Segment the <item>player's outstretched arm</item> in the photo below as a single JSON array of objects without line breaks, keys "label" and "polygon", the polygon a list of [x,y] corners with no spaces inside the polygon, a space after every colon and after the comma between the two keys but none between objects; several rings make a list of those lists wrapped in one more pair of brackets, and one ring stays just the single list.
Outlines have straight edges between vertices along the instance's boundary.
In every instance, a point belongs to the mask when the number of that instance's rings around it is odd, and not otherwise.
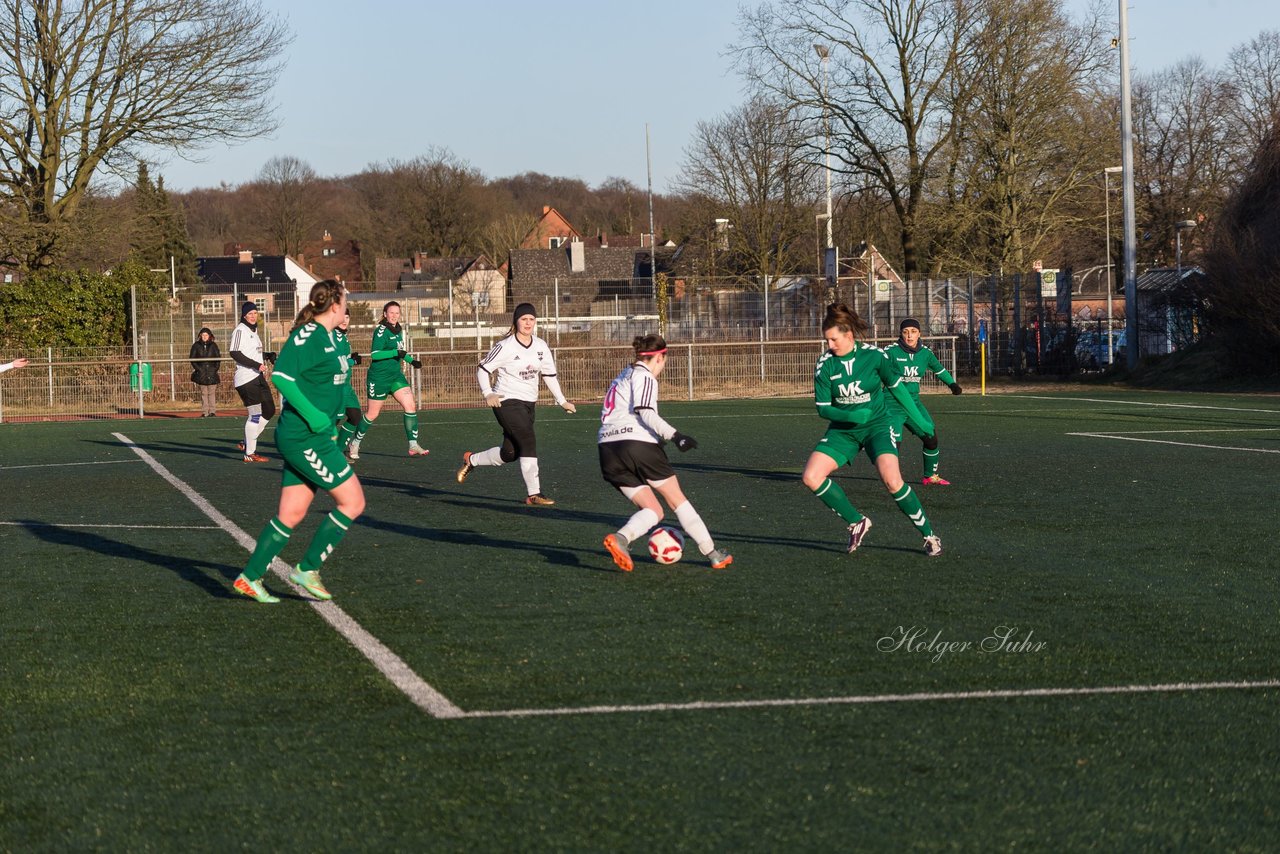
[{"label": "player's outstretched arm", "polygon": [[932,436],[935,431],[935,427],[931,419],[917,405],[908,391],[904,388],[902,383],[895,383],[887,389],[901,405],[913,426],[928,436]]}]

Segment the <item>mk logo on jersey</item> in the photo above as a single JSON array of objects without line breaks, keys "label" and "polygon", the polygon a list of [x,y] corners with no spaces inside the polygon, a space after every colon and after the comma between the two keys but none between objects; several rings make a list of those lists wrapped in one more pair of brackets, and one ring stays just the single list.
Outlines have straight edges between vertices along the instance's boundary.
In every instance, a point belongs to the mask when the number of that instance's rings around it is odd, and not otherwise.
[{"label": "mk logo on jersey", "polygon": [[905,379],[917,381],[920,379],[919,373],[919,367],[914,365],[903,366],[903,374]]},{"label": "mk logo on jersey", "polygon": [[856,400],[866,397],[866,393],[861,389],[860,380],[855,380],[852,384],[848,385],[842,384],[837,385],[840,400],[843,402],[849,400]]}]

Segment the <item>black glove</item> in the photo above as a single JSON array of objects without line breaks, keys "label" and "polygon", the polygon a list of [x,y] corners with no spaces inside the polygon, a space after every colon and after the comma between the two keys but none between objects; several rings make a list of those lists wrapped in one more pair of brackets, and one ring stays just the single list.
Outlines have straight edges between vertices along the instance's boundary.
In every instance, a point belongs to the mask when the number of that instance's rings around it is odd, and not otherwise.
[{"label": "black glove", "polygon": [[275,363],[277,356],[277,352],[263,352],[263,358],[265,362],[273,364]]},{"label": "black glove", "polygon": [[402,361],[406,355],[406,351],[402,349],[398,349],[397,352],[396,359]]},{"label": "black glove", "polygon": [[956,382],[949,383],[949,387],[953,395],[959,395],[963,393],[962,387]]},{"label": "black glove", "polygon": [[698,447],[697,441],[693,437],[677,432],[673,435],[672,440],[678,449],[683,453]]},{"label": "black glove", "polygon": [[352,364],[358,365],[362,363],[362,357],[360,354],[353,352],[350,356],[350,360]]},{"label": "black glove", "polygon": [[422,368],[422,361],[416,358],[411,358],[410,363],[412,367],[417,368]]}]

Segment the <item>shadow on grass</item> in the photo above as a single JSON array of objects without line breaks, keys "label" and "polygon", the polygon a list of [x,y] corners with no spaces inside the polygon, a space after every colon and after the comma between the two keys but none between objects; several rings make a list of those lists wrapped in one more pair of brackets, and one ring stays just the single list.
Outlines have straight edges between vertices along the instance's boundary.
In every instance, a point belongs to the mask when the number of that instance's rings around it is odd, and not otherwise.
[{"label": "shadow on grass", "polygon": [[96,534],[33,520],[17,520],[20,524],[37,538],[55,545],[153,565],[169,571],[217,598],[229,599],[236,597],[230,588],[230,582],[241,571],[241,567],[211,562],[189,555],[170,555]]},{"label": "shadow on grass", "polygon": [[[407,537],[464,546],[470,548],[488,548],[501,550],[504,561],[509,561],[509,551],[513,544],[507,540],[494,538],[471,530],[432,528],[382,520],[369,514],[360,517],[359,525]],[[538,553],[550,564],[601,572],[620,572],[610,563],[605,563],[609,559],[604,550],[567,548],[526,541],[519,544],[520,548]],[[600,566],[585,562],[581,559],[584,554],[601,557]]]},{"label": "shadow on grass", "polygon": [[[142,450],[152,453],[164,452],[185,454],[241,464],[243,453],[236,445],[240,438],[212,437],[201,437],[190,442],[184,442],[157,440],[132,440],[131,444]],[[278,465],[279,461],[274,444],[259,441],[258,453],[271,455],[272,462]],[[119,441],[95,439],[88,442],[118,449],[122,446]]]}]

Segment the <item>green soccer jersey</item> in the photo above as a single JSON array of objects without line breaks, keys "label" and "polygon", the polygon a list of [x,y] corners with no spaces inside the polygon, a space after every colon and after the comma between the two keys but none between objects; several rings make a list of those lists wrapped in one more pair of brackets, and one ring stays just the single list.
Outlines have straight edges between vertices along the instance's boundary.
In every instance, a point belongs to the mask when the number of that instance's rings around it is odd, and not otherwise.
[{"label": "green soccer jersey", "polygon": [[349,338],[343,330],[335,328],[333,332],[334,341],[336,346],[337,354],[340,358],[345,356],[349,360],[352,350]]},{"label": "green soccer jersey", "polygon": [[868,423],[887,415],[884,389],[902,383],[902,377],[884,352],[869,344],[858,344],[846,356],[839,356],[829,350],[817,361],[814,379],[815,401],[820,413],[831,421],[834,427],[850,427]]},{"label": "green soccer jersey", "polygon": [[390,383],[398,378],[403,381],[404,377],[400,362],[396,357],[398,351],[404,349],[404,336],[402,327],[397,325],[394,329],[384,323],[379,323],[375,330],[369,358],[368,381],[382,385]]},{"label": "green soccer jersey", "polygon": [[[299,395],[332,424],[343,409],[344,389],[347,385],[349,370],[346,356],[340,355],[333,335],[321,325],[311,321],[293,331],[279,353],[273,373],[273,382],[280,388],[285,399],[277,432],[277,440],[306,438],[315,433],[304,414],[289,399]],[[291,383],[292,389],[285,388]]]},{"label": "green soccer jersey", "polygon": [[928,372],[932,372],[944,383],[950,385],[955,380],[927,346],[919,345],[914,352],[908,351],[900,341],[885,348],[885,352],[888,358],[893,361],[903,376],[904,385],[914,400],[919,401],[919,385]]}]

